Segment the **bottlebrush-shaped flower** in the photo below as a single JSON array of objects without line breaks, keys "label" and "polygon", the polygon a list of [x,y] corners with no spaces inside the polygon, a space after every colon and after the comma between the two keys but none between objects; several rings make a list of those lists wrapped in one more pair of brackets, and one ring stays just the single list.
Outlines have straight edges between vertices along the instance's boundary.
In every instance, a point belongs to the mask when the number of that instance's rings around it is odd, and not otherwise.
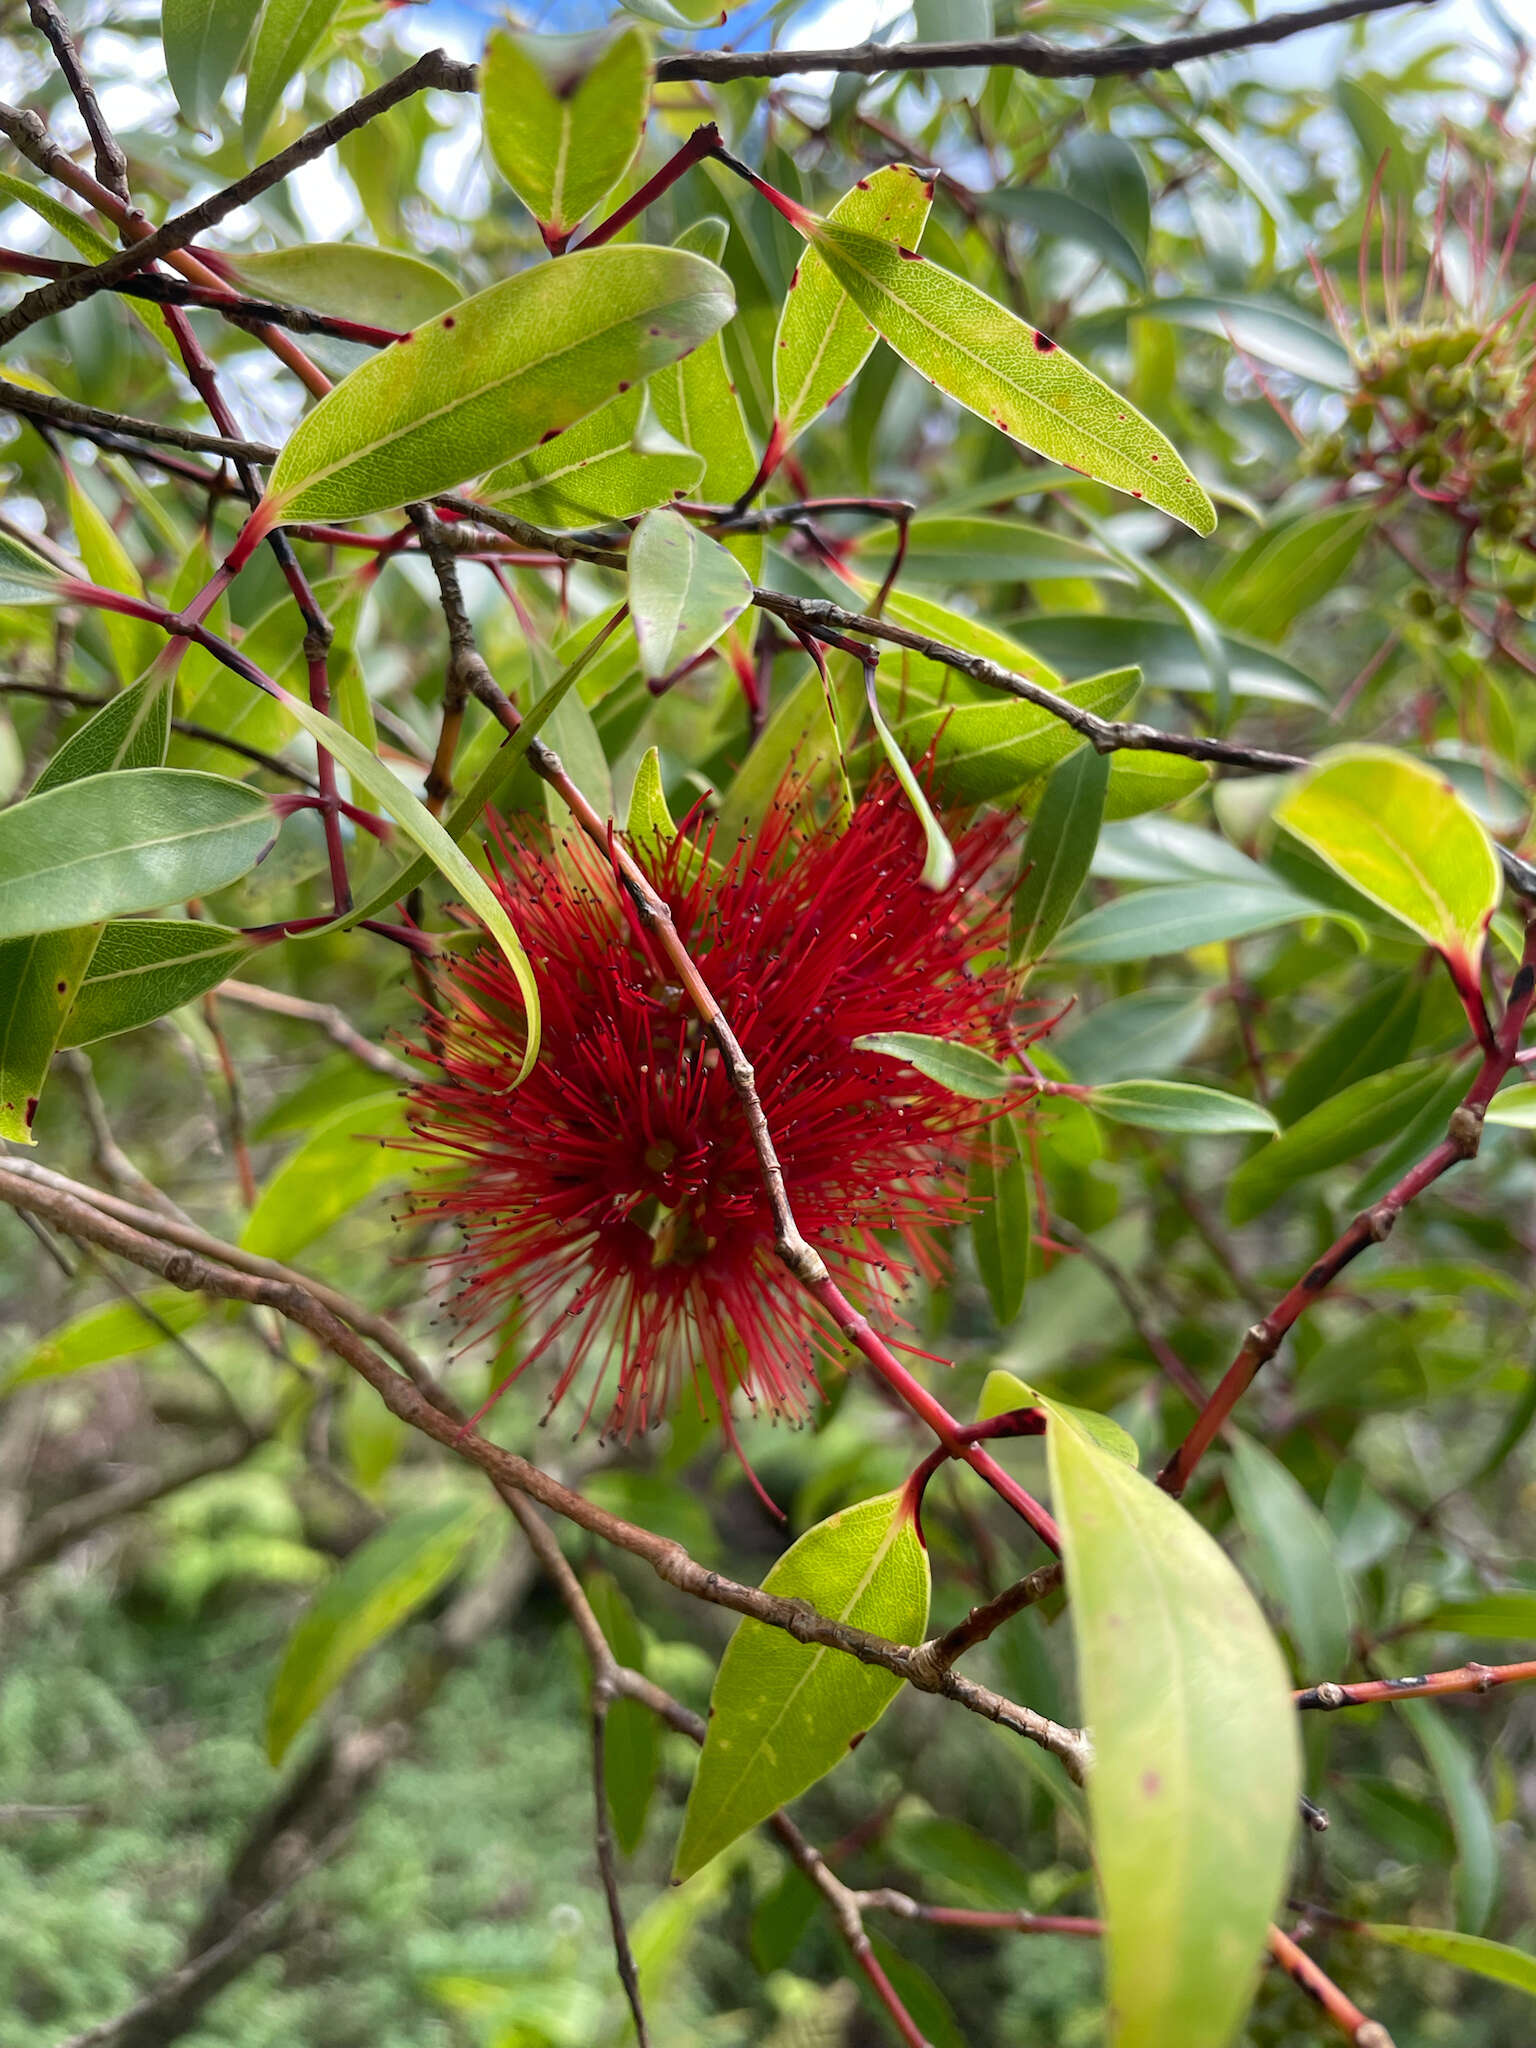
[{"label": "bottlebrush-shaped flower", "polygon": [[[806,1413],[835,1338],[773,1251],[773,1226],[744,1112],[715,1048],[601,856],[585,843],[560,850],[501,830],[496,881],[539,973],[543,1019],[541,1060],[520,1089],[508,1088],[522,1051],[521,1003],[505,961],[488,947],[444,970],[448,1014],[409,1113],[420,1148],[438,1157],[417,1205],[462,1227],[456,1311],[470,1329],[487,1329],[517,1305],[536,1337],[519,1373],[547,1353],[559,1357],[551,1410],[579,1378],[589,1379],[584,1421],[617,1367],[608,1430],[628,1434],[658,1417],[689,1373],[706,1378],[731,1435],[730,1396],[739,1385],[756,1409],[797,1420]],[[860,1035],[899,1029],[1006,1050],[1012,1043],[1010,978],[1002,961],[1007,905],[977,888],[1007,844],[1008,821],[987,819],[958,833],[956,878],[938,894],[919,887],[923,832],[892,782],[874,784],[843,834],[803,826],[786,792],[755,839],[714,868],[682,834],[648,863],[684,941],[747,1052],[801,1228],[870,1319],[888,1317],[910,1270],[937,1271],[935,1232],[963,1216],[967,1142],[996,1107],[959,1098],[890,1058],[853,1049]]]}]

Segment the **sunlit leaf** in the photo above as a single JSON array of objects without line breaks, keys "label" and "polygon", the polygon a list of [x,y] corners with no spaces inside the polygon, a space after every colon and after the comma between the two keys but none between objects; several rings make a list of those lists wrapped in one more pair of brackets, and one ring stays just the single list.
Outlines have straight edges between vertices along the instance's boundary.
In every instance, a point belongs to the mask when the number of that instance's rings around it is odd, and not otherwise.
[{"label": "sunlit leaf", "polygon": [[325,36],[341,7],[342,0],[265,0],[247,65],[246,91],[243,115],[243,136],[248,152],[258,150],[288,84],[297,76]]},{"label": "sunlit leaf", "polygon": [[626,518],[690,493],[703,472],[703,458],[678,442],[654,417],[646,387],[615,399],[569,428],[555,440],[497,468],[481,482],[477,494],[500,509],[544,528],[577,529]]},{"label": "sunlit leaf", "polygon": [[301,1145],[286,1158],[263,1187],[240,1236],[243,1249],[285,1261],[331,1227],[384,1183],[404,1178],[409,1164],[405,1153],[385,1142],[405,1135],[404,1111],[398,1092],[372,1094],[346,1105],[314,1127]]},{"label": "sunlit leaf", "polygon": [[716,267],[690,252],[631,244],[599,248],[520,271],[431,321],[359,366],[305,417],[286,444],[271,474],[267,506],[281,520],[353,518],[447,490],[535,447],[712,335],[734,310],[730,283]]},{"label": "sunlit leaf", "polygon": [[1135,1469],[1140,1462],[1136,1441],[1111,1416],[1053,1399],[1006,1370],[989,1371],[978,1404],[977,1421],[985,1421],[1021,1408],[1035,1406],[1044,1408],[1049,1415],[1058,1413],[1089,1437],[1102,1451]]},{"label": "sunlit leaf", "polygon": [[339,318],[399,331],[413,328],[452,308],[464,296],[455,281],[435,265],[414,254],[352,242],[315,241],[269,251],[243,252],[231,262],[238,279],[253,296],[301,306]]},{"label": "sunlit leaf", "polygon": [[1441,951],[1461,984],[1476,986],[1487,926],[1498,901],[1501,883],[1497,857],[1484,829],[1445,778],[1430,767],[1381,747],[1340,747],[1321,757],[1274,809],[1277,820],[1353,886]]},{"label": "sunlit leaf", "polygon": [[6,1390],[21,1384],[64,1377],[153,1350],[168,1341],[166,1331],[180,1335],[208,1316],[209,1298],[169,1286],[145,1290],[142,1309],[129,1301],[113,1301],[79,1314],[58,1327],[19,1360],[3,1380]]},{"label": "sunlit leaf", "polygon": [[[874,329],[813,246],[807,248],[795,272],[780,315],[773,351],[774,424],[781,448],[789,446],[852,380],[876,344]],[[907,165],[887,165],[863,178],[832,207],[829,219],[914,250],[919,244],[933,195],[933,178]]]},{"label": "sunlit leaf", "polygon": [[481,73],[486,142],[498,168],[554,244],[562,240],[618,182],[639,148],[645,127],[651,80],[649,44],[643,32],[633,26],[609,37],[533,36],[495,30],[488,38]]},{"label": "sunlit leaf", "polygon": [[1529,1952],[1456,1930],[1381,1923],[1351,1923],[1352,1933],[1480,1976],[1536,1997],[1536,1957]]},{"label": "sunlit leaf", "polygon": [[1163,434],[1081,364],[967,281],[912,253],[831,222],[818,222],[808,231],[831,271],[895,351],[962,404],[1025,445],[1169,512],[1202,535],[1213,531],[1217,518],[1208,498]]}]

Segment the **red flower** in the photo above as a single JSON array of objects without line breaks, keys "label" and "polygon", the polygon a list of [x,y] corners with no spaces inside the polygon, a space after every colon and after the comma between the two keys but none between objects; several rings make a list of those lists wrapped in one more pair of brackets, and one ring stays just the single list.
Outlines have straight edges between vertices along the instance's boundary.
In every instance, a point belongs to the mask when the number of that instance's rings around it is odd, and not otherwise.
[{"label": "red flower", "polygon": [[[543,1018],[541,1059],[521,1088],[508,1089],[522,1046],[519,999],[506,963],[487,948],[444,971],[450,1010],[433,1077],[415,1089],[409,1116],[421,1147],[444,1158],[417,1203],[463,1227],[457,1313],[480,1329],[518,1305],[541,1334],[518,1371],[558,1344],[560,1363],[550,1409],[590,1366],[589,1416],[615,1359],[618,1385],[607,1428],[628,1434],[662,1411],[684,1373],[704,1371],[729,1431],[732,1387],[772,1414],[802,1418],[817,1387],[816,1358],[838,1348],[819,1311],[775,1258],[771,1220],[745,1118],[714,1046],[664,970],[612,873],[586,843],[560,852],[501,831],[497,884],[538,972]],[[682,836],[650,866],[686,945],[747,1051],[801,1227],[864,1313],[886,1316],[909,1267],[876,1234],[893,1233],[912,1265],[935,1272],[933,1232],[963,1216],[967,1136],[989,1119],[990,1106],[953,1096],[892,1058],[853,1049],[862,1034],[898,1029],[1007,1049],[1011,1001],[1006,967],[969,965],[1004,944],[1007,904],[982,900],[974,888],[1006,845],[1009,823],[995,818],[958,834],[956,879],[937,895],[920,887],[922,831],[892,783],[874,785],[843,834],[804,828],[782,800],[755,840],[714,871]]]}]

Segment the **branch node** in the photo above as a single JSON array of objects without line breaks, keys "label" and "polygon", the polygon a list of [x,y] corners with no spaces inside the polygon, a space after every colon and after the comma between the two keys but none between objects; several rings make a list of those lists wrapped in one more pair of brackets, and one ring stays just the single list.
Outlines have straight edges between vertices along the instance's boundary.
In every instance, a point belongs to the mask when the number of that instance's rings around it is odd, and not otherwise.
[{"label": "branch node", "polygon": [[1483,1108],[1472,1104],[1464,1103],[1458,1105],[1449,1118],[1447,1129],[1449,1141],[1456,1149],[1459,1156],[1468,1159],[1475,1157],[1479,1151],[1483,1126]]}]

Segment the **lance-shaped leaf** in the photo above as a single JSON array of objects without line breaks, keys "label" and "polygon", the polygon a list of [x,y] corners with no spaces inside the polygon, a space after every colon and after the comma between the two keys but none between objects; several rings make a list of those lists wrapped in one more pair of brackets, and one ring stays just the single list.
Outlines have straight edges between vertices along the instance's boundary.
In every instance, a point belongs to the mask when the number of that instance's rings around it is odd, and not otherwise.
[{"label": "lance-shaped leaf", "polygon": [[161,10],[162,38],[167,74],[183,116],[193,128],[206,130],[225,86],[239,62],[262,0],[165,0]]},{"label": "lance-shaped leaf", "polygon": [[[883,673],[878,684],[882,710],[895,721],[894,732],[908,758],[921,759],[932,752],[934,782],[942,796],[955,803],[975,803],[1002,796],[1046,771],[1084,745],[1083,737],[1051,710],[1020,699],[992,695],[980,702],[941,702],[901,716],[902,685],[886,681]],[[1057,694],[1067,703],[1103,718],[1115,718],[1133,700],[1141,684],[1140,670],[1122,669],[1062,686]]]},{"label": "lance-shaped leaf", "polygon": [[341,318],[398,330],[410,328],[450,309],[463,298],[462,288],[440,268],[413,254],[356,243],[307,242],[272,251],[242,253],[230,262],[238,279],[254,296],[294,304]]},{"label": "lance-shaped leaf", "polygon": [[263,1188],[240,1236],[242,1248],[265,1257],[288,1259],[338,1221],[384,1182],[405,1177],[407,1155],[385,1142],[405,1135],[404,1111],[398,1092],[380,1092],[353,1101],[315,1125],[302,1144],[283,1161]]},{"label": "lance-shaped leaf", "polygon": [[673,509],[648,512],[636,529],[628,552],[628,596],[643,672],[649,679],[666,676],[712,646],[750,603],[753,585],[742,566],[726,549]]},{"label": "lance-shaped leaf", "polygon": [[33,1125],[50,1064],[74,996],[96,944],[100,926],[91,925],[0,942],[0,1138],[25,1145],[34,1144]]},{"label": "lance-shaped leaf", "polygon": [[231,781],[191,771],[150,768],[89,776],[25,800],[0,814],[0,937],[55,931],[207,894],[239,878],[255,865],[276,834],[268,798]]},{"label": "lance-shaped leaf", "polygon": [[[283,699],[294,718],[335,758],[451,884],[469,909],[475,912],[508,962],[524,999],[528,1035],[522,1063],[509,1085],[517,1086],[538,1058],[540,1021],[537,988],[527,956],[499,896],[439,822],[384,763],[349,732],[304,701],[285,693]],[[354,920],[368,911],[353,911]]]},{"label": "lance-shaped leaf", "polygon": [[1027,1282],[1031,1234],[1031,1175],[1024,1141],[1013,1117],[998,1117],[979,1134],[968,1172],[968,1195],[974,1207],[970,1228],[975,1260],[999,1326],[1006,1327],[1020,1311]]},{"label": "lance-shaped leaf", "polygon": [[873,670],[865,667],[865,681],[867,705],[877,740],[924,832],[925,858],[919,880],[921,885],[935,891],[944,890],[953,878],[957,862],[952,845],[912,767],[882,715]]},{"label": "lance-shaped leaf", "polygon": [[210,1298],[174,1287],[152,1288],[133,1301],[117,1300],[86,1311],[53,1330],[11,1368],[2,1382],[6,1392],[17,1385],[67,1376],[154,1349],[168,1341],[167,1330],[180,1335],[208,1316]]},{"label": "lance-shaped leaf", "polygon": [[148,675],[113,698],[79,727],[47,763],[33,787],[34,796],[79,779],[120,769],[159,767],[165,760],[169,737],[174,676],[170,671]]},{"label": "lance-shaped leaf", "polygon": [[896,1031],[869,1034],[852,1040],[855,1049],[897,1058],[954,1094],[973,1099],[990,1100],[1006,1096],[1019,1090],[1023,1080],[988,1054],[971,1046],[916,1033]]},{"label": "lance-shaped leaf", "polygon": [[1327,753],[1275,807],[1276,819],[1354,887],[1404,923],[1442,953],[1459,987],[1477,988],[1486,931],[1500,892],[1499,863],[1487,833],[1447,779],[1433,768],[1381,747],[1348,747]]},{"label": "lance-shaped leaf", "polygon": [[522,271],[456,306],[359,366],[304,418],[286,444],[272,473],[263,515],[273,520],[351,519],[447,490],[539,445],[716,332],[735,308],[725,273],[691,251],[621,244],[595,249]]},{"label": "lance-shaped leaf", "polygon": [[974,286],[919,255],[831,221],[808,220],[804,229],[833,273],[882,336],[910,365],[972,411],[1031,449],[1168,512],[1202,535],[1213,532],[1217,519],[1209,498],[1163,433],[1063,349]]},{"label": "lance-shaped leaf", "polygon": [[1536,1955],[1485,1938],[1455,1930],[1380,1923],[1351,1923],[1350,1932],[1358,1937],[1380,1942],[1484,1977],[1536,1997]]},{"label": "lance-shaped leaf", "polygon": [[289,1640],[269,1695],[265,1739],[270,1761],[280,1763],[300,1729],[366,1652],[400,1625],[442,1586],[459,1564],[485,1517],[482,1503],[473,1500],[417,1509],[403,1514],[349,1556],[316,1597]]},{"label": "lance-shaped leaf", "polygon": [[253,950],[252,942],[231,928],[196,920],[126,919],[105,924],[63,1025],[59,1043],[66,1047],[88,1043],[141,1026],[180,1007],[233,974]]},{"label": "lance-shaped leaf", "polygon": [[1216,1089],[1163,1079],[1124,1079],[1092,1088],[1088,1097],[1092,1109],[1109,1120],[1137,1127],[1190,1135],[1227,1135],[1258,1132],[1273,1137],[1280,1129],[1271,1113],[1259,1104]]},{"label": "lance-shaped leaf", "polygon": [[[843,1760],[903,1687],[900,1677],[828,1647],[798,1643],[782,1630],[744,1618],[729,1643],[712,1688],[709,1728],[685,1815],[673,1876],[677,1882],[691,1875],[781,1805],[798,1796]],[[915,1529],[910,1503],[900,1491],[871,1499],[834,1515],[802,1536],[773,1566],[762,1589],[779,1597],[805,1599],[823,1615],[910,1645],[920,1641],[927,1623],[930,1583],[927,1553]]]},{"label": "lance-shaped leaf", "polygon": [[636,154],[644,133],[651,80],[649,43],[642,30],[632,27],[610,37],[539,37],[501,31],[489,35],[481,75],[486,141],[498,169],[536,219],[549,242],[557,247],[619,180]]},{"label": "lance-shaped leaf", "polygon": [[[877,339],[873,326],[813,246],[809,246],[794,274],[780,316],[774,345],[773,376],[776,445],[781,452],[840,394],[866,361]],[[830,221],[915,250],[926,224],[934,187],[932,176],[903,164],[886,166],[859,181],[831,210]]]},{"label": "lance-shaped leaf", "polygon": [[341,0],[266,0],[249,59],[242,128],[247,150],[256,151],[286,89],[320,43],[340,9]]},{"label": "lance-shaped leaf", "polygon": [[1052,771],[1033,819],[1024,848],[1011,912],[1010,957],[1015,961],[1037,961],[1062,926],[1087,879],[1102,822],[1110,759],[1087,746],[1072,754]]},{"label": "lance-shaped leaf", "polygon": [[989,1371],[978,1404],[977,1421],[985,1421],[1026,1406],[1042,1407],[1048,1415],[1059,1414],[1086,1434],[1097,1446],[1134,1470],[1140,1462],[1136,1441],[1115,1419],[1101,1412],[1057,1401],[1004,1369]]},{"label": "lance-shaped leaf", "polygon": [[0,533],[0,605],[52,604],[61,601],[61,572],[40,555],[9,534]]},{"label": "lance-shaped leaf", "polygon": [[1230,1433],[1231,1459],[1226,1476],[1234,1513],[1249,1542],[1254,1577],[1279,1608],[1292,1637],[1304,1673],[1312,1677],[1340,1669],[1349,1655],[1352,1621],[1349,1583],[1339,1563],[1334,1538],[1326,1520],[1294,1476],[1273,1454],[1240,1431]]},{"label": "lance-shaped leaf", "polygon": [[626,518],[690,494],[703,472],[704,459],[675,439],[655,417],[646,388],[617,397],[549,442],[496,469],[482,481],[478,494],[501,510],[546,528],[571,530]]},{"label": "lance-shaped leaf", "polygon": [[[79,215],[52,196],[6,173],[0,173],[0,196],[24,204],[62,234],[90,264],[101,263],[116,253],[116,246]],[[168,352],[179,357],[163,311],[154,304],[128,301],[133,314]],[[18,378],[30,388],[48,391],[53,388],[22,372]]]},{"label": "lance-shaped leaf", "polygon": [[[127,550],[98,505],[72,474],[67,472],[67,496],[78,549],[90,577],[99,586],[140,599],[146,596],[143,581]],[[128,685],[143,674],[165,643],[165,636],[151,622],[108,611],[102,615],[102,624],[121,683]]]},{"label": "lance-shaped leaf", "polygon": [[1300,1783],[1299,1748],[1288,1673],[1260,1610],[1220,1546],[1176,1502],[1056,1411],[1046,1435],[1055,1513],[1060,1521],[1082,1699],[1095,1755],[1088,1788],[1098,1881],[1105,1914],[1112,2038],[1118,2048],[1226,2048],[1253,1996],[1270,1920],[1284,1885]]}]

